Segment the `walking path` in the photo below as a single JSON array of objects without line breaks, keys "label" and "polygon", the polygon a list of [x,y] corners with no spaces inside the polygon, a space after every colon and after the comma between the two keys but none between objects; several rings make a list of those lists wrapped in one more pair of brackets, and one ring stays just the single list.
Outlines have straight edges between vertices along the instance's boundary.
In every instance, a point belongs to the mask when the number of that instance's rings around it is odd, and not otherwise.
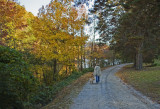
[{"label": "walking path", "polygon": [[146,97],[134,96],[136,95],[133,90],[129,89],[124,83],[122,83],[120,79],[114,75],[118,70],[122,68],[125,64],[121,65],[119,65],[112,67],[111,67],[103,71],[100,79],[101,79],[100,83],[96,84],[90,84],[89,82],[84,86],[82,90],[77,97],[78,98],[73,99],[73,103],[70,107],[70,109],[160,109],[160,107],[155,107],[157,106],[159,106],[151,101]]}]

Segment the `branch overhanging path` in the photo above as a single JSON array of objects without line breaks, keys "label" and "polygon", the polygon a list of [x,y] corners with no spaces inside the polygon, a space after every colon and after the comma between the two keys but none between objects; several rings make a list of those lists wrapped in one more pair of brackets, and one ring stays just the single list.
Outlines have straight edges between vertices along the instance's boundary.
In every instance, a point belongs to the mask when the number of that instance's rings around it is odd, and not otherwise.
[{"label": "branch overhanging path", "polygon": [[111,67],[107,69],[102,72],[101,81],[101,83],[97,84],[90,84],[89,82],[84,86],[82,90],[77,97],[73,99],[73,103],[70,108],[71,109],[155,109],[160,108],[156,103],[154,103],[146,97],[142,95],[141,96],[137,96],[133,90],[129,89],[129,87],[124,84],[123,83],[119,78],[115,76],[115,73],[124,66],[127,64],[122,64],[124,65],[119,65]]}]

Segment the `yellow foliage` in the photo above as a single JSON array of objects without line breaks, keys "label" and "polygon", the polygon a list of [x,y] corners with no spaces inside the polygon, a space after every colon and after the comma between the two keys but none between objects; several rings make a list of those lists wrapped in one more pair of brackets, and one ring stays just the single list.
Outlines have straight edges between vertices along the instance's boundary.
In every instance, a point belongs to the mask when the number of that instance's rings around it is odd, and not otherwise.
[{"label": "yellow foliage", "polygon": [[[0,35],[3,34],[2,40],[5,45],[7,45],[18,50],[24,51],[26,49],[30,51],[30,53],[43,60],[46,61],[56,60],[57,62],[58,63],[64,66],[73,66],[75,65],[75,61],[79,56],[84,54],[82,49],[81,48],[85,45],[86,41],[88,38],[83,35],[83,30],[85,23],[85,18],[78,18],[78,10],[70,5],[72,0],[68,0],[62,3],[56,0],[51,2],[48,6],[48,7],[42,9],[38,17],[36,17],[26,11],[25,8],[14,2],[8,2],[4,0],[4,4],[0,4],[3,8],[0,8],[0,22],[2,29],[3,33],[0,33]],[[38,74],[42,75],[43,69],[38,66],[35,66],[35,69],[37,69]],[[81,36],[75,36],[76,31],[77,33],[81,31]],[[42,11],[45,10],[45,12]]]}]

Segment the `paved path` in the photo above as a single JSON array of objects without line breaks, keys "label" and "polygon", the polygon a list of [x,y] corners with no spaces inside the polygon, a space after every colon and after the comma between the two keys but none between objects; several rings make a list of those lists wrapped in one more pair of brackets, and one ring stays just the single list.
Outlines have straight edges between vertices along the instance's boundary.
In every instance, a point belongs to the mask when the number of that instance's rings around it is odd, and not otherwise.
[{"label": "paved path", "polygon": [[118,70],[122,68],[125,64],[121,65],[115,66],[105,70],[102,72],[101,81],[99,84],[90,84],[89,82],[85,85],[83,89],[75,99],[73,99],[73,103],[70,108],[71,109],[160,109],[160,108],[155,107],[155,104],[151,101],[150,100],[144,101],[139,98],[141,97],[134,96],[134,95],[130,89],[125,85],[123,84],[119,78],[114,75]]}]

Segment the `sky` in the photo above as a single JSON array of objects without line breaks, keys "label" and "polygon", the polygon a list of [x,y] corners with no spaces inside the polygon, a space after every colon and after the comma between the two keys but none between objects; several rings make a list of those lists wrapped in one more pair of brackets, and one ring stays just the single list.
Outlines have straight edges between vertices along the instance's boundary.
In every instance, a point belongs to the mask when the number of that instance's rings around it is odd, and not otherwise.
[{"label": "sky", "polygon": [[40,7],[41,9],[42,5],[45,5],[43,6],[48,5],[51,0],[18,0],[20,3],[20,5],[24,5],[25,7],[28,12],[32,12],[36,17],[39,9]]}]

